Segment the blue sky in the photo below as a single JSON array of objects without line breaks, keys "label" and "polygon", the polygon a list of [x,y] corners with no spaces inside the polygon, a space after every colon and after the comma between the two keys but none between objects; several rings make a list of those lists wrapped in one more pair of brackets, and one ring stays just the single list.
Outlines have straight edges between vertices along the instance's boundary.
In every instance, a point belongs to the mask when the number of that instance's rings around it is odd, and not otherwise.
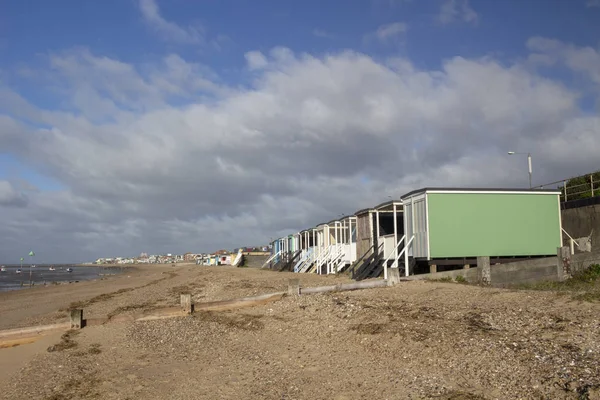
[{"label": "blue sky", "polygon": [[[172,0],[158,2],[163,17],[182,26],[198,26],[205,31],[206,41],[219,41],[219,50],[194,43],[174,43],[160,39],[145,22],[134,0],[79,1],[60,0],[56,2],[38,1],[4,1],[1,19],[2,61],[3,68],[39,62],[39,57],[50,51],[84,45],[97,53],[114,57],[126,62],[139,63],[159,57],[166,52],[176,52],[192,61],[198,61],[220,70],[238,70],[244,65],[243,52],[250,50],[265,50],[282,45],[298,51],[316,54],[348,48],[383,57],[400,54],[409,56],[418,65],[429,68],[436,68],[443,59],[460,55],[468,57],[496,54],[509,59],[526,55],[525,42],[531,36],[559,37],[564,41],[580,45],[597,45],[600,31],[598,9],[586,6],[587,0],[490,0],[470,1],[469,6],[477,13],[477,22],[439,24],[441,0],[306,1],[204,1]],[[403,21],[409,26],[403,43],[365,43],[364,37],[382,25]],[[327,38],[315,36],[316,30],[332,37]]]},{"label": "blue sky", "polygon": [[77,259],[112,254],[191,251],[265,243],[268,238],[386,200],[425,185],[520,186],[528,182],[519,159],[506,157],[507,149],[534,153],[534,182],[540,184],[600,168],[597,163],[600,129],[600,0],[520,0],[206,1],[174,0],[38,1],[4,1],[0,7],[0,219],[0,256],[15,257],[26,248],[14,250],[33,236],[46,239],[48,257]]}]

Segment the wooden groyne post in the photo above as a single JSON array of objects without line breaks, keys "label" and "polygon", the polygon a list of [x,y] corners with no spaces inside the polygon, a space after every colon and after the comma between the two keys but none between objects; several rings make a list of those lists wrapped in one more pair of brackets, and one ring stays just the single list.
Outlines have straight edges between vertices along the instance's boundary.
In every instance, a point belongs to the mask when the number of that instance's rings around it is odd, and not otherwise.
[{"label": "wooden groyne post", "polygon": [[72,309],[70,312],[70,328],[73,329],[81,329],[83,326],[83,310],[81,309]]},{"label": "wooden groyne post", "polygon": [[186,314],[192,314],[193,312],[194,304],[193,306],[191,294],[181,294],[180,297],[181,306],[183,310]]},{"label": "wooden groyne post", "polygon": [[288,295],[292,296],[296,295],[300,295],[300,280],[298,279],[290,279],[288,285]]}]

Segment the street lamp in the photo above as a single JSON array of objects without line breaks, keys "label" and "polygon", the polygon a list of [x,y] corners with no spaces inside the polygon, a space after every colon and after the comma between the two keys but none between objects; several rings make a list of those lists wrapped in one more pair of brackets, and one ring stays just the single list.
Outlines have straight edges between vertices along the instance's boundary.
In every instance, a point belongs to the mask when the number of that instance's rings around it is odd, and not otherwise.
[{"label": "street lamp", "polygon": [[522,154],[526,154],[528,159],[528,163],[529,179],[529,187],[532,188],[532,168],[531,153],[522,153],[511,151],[508,152],[509,155]]},{"label": "street lamp", "polygon": [[[31,262],[29,267],[30,283],[30,287],[32,283],[32,271],[31,267],[32,269]],[[33,257],[35,255],[33,251],[30,251],[29,254],[30,257]]]}]

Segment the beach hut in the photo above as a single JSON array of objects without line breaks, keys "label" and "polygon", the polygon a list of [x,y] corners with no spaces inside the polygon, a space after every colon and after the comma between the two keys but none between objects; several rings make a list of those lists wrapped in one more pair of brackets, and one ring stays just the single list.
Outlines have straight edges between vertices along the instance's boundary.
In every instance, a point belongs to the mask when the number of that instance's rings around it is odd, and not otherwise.
[{"label": "beach hut", "polygon": [[375,235],[377,239],[378,248],[382,262],[384,279],[387,279],[387,267],[398,268],[400,267],[405,268],[404,263],[400,258],[402,254],[402,247],[406,240],[404,233],[404,221],[403,204],[401,200],[389,200],[375,207],[376,230]]},{"label": "beach hut", "polygon": [[328,273],[327,268],[327,262],[330,256],[331,249],[330,246],[331,237],[328,223],[319,223],[315,228],[315,249],[314,247],[315,254],[314,265],[312,269],[319,274],[323,274]]},{"label": "beach hut", "polygon": [[315,227],[299,232],[299,245],[300,253],[299,260],[295,264],[293,270],[295,272],[308,272],[313,264],[314,263],[315,247],[316,238],[315,240],[316,231]]},{"label": "beach hut", "polygon": [[279,238],[274,240],[270,243],[271,247],[271,255],[267,261],[267,263],[271,269],[275,268],[276,264],[277,266],[283,258],[283,254],[285,254],[286,250],[286,242],[285,238]]},{"label": "beach hut", "polygon": [[401,258],[401,243],[404,239],[403,208],[401,200],[390,200],[374,207],[360,210],[355,213],[357,221],[357,235],[356,254],[357,260],[351,268],[351,277],[358,280],[376,277],[383,275],[387,279],[387,271],[384,266],[405,268]]},{"label": "beach hut", "polygon": [[272,248],[270,256],[266,263],[269,267],[271,269],[282,271],[292,270],[295,262],[299,259],[301,253],[299,246],[300,237],[299,233],[295,233],[277,239],[270,243]]},{"label": "beach hut", "polygon": [[301,240],[300,232],[296,232],[298,233],[291,234],[287,236],[287,241],[286,245],[287,249],[286,253],[283,256],[283,263],[278,267],[279,271],[292,271],[295,265],[299,260],[302,254],[300,247],[300,238]]},{"label": "beach hut", "polygon": [[304,259],[295,270],[299,272],[314,271],[320,274],[331,274],[341,272],[356,260],[356,216],[346,216],[338,220],[332,220],[328,222],[319,224],[314,228],[303,232],[305,236],[305,240],[308,245]]},{"label": "beach hut", "polygon": [[376,239],[374,234],[376,221],[375,220],[375,210],[371,208],[367,208],[358,211],[355,213],[356,221],[356,255],[359,260],[374,253]]},{"label": "beach hut", "polygon": [[330,251],[330,256],[328,260],[328,269],[329,273],[338,273],[344,270],[356,260],[356,216],[346,216],[340,219],[328,222],[329,229]]},{"label": "beach hut", "polygon": [[539,257],[556,255],[557,248],[562,246],[562,240],[560,210],[560,192],[553,190],[542,190],[467,188],[422,188],[401,196],[405,212],[404,225],[407,241],[412,241],[408,248],[407,255],[416,260],[419,271],[429,272],[429,265],[453,267],[476,263],[476,256],[489,256],[493,263],[512,261],[517,257]]}]

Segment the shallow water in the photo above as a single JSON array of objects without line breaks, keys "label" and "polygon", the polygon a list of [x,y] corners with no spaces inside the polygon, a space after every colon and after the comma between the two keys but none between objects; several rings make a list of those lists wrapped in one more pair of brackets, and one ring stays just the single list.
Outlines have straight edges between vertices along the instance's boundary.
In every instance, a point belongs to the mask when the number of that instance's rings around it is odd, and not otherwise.
[{"label": "shallow water", "polygon": [[118,274],[126,269],[119,267],[95,267],[89,266],[83,267],[71,266],[73,272],[66,272],[67,266],[55,265],[55,271],[50,271],[49,266],[45,266],[37,266],[30,269],[28,266],[23,266],[21,275],[16,273],[18,266],[6,266],[7,272],[0,272],[0,291],[24,289],[30,287],[30,270],[31,270],[31,281],[34,286],[52,285],[53,283],[83,281],[97,279],[101,278],[102,276]]}]

